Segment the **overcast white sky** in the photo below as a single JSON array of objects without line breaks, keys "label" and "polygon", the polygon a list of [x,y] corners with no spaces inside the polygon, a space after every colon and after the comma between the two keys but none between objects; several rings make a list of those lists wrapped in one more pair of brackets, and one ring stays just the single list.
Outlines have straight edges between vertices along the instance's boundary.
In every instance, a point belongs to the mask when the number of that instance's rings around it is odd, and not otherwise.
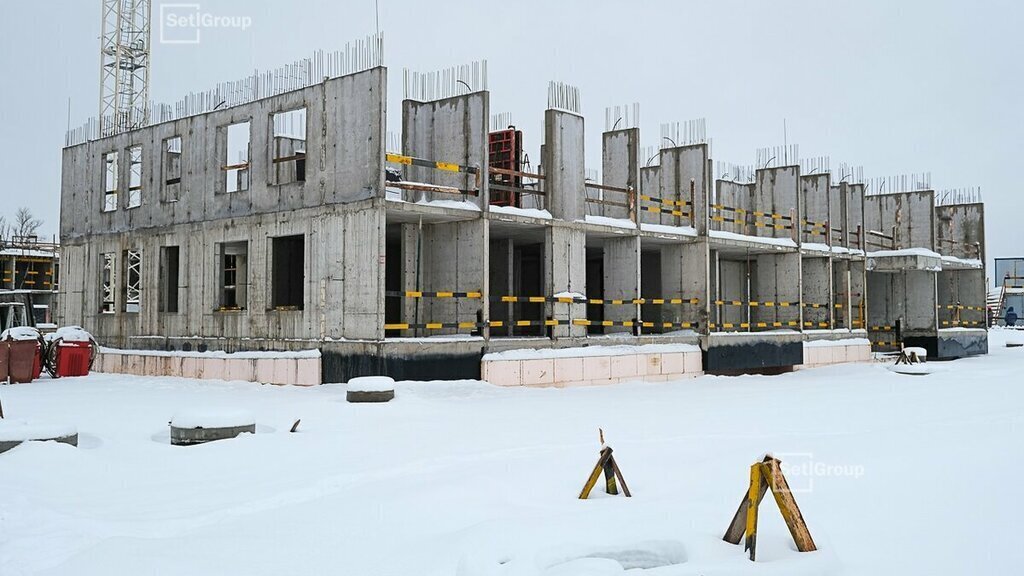
[{"label": "overcast white sky", "polygon": [[[537,156],[548,79],[561,80],[579,86],[588,128],[586,144],[589,166],[597,169],[605,106],[640,102],[642,144],[657,145],[660,123],[706,117],[715,159],[752,165],[756,148],[781,144],[783,119],[787,122],[789,143],[799,143],[802,156],[830,155],[834,167],[841,161],[863,166],[868,177],[930,170],[934,189],[980,186],[987,208],[988,257],[1024,256],[1020,182],[1024,132],[1024,46],[1019,27],[1024,20],[1024,3],[1017,1],[717,1],[713,2],[535,1],[379,1],[380,26],[385,31],[392,131],[398,129],[402,68],[424,71],[487,58],[492,112],[512,112],[514,122],[526,132],[532,158]],[[70,103],[71,125],[79,125],[98,110],[100,0],[0,1],[0,197],[0,213],[11,217],[17,206],[26,205],[45,221],[44,233],[56,234],[59,216],[60,160]],[[249,30],[204,30],[199,45],[153,44],[152,98],[172,102],[185,93],[303,58],[319,48],[332,50],[375,30],[374,0],[199,0],[203,13],[252,17]],[[154,43],[157,39],[160,0],[154,0]]]}]

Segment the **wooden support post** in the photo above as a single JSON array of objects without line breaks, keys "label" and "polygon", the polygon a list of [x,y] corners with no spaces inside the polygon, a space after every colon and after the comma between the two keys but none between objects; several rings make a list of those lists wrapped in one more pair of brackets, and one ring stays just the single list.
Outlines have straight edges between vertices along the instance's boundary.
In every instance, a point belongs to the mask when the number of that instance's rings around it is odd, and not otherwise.
[{"label": "wooden support post", "polygon": [[747,509],[745,527],[745,543],[744,550],[749,552],[749,559],[754,562],[756,553],[756,534],[757,526],[760,490],[761,483],[764,481],[762,475],[762,463],[754,463],[750,469],[750,484],[747,497]]},{"label": "wooden support post", "polygon": [[618,494],[618,488],[616,480],[621,484],[623,493],[627,497],[631,497],[630,493],[621,472],[618,467],[612,454],[612,449],[606,446],[601,450],[599,458],[579,495],[579,499],[586,499],[595,486],[601,475],[604,474],[605,478],[605,488],[607,493],[613,495]]},{"label": "wooden support post", "polygon": [[[773,495],[799,551],[804,552],[815,551],[816,547],[781,469],[781,464],[779,460],[772,458],[767,460],[764,464],[760,465],[772,490]],[[751,558],[753,561],[753,551],[751,551]]]},{"label": "wooden support post", "polygon": [[579,499],[586,499],[591,491],[595,486],[598,479],[603,472],[606,461],[611,457],[611,450],[608,446],[601,450],[599,459],[587,480],[579,496]]},{"label": "wooden support post", "polygon": [[757,536],[758,508],[768,489],[771,488],[773,495],[799,551],[803,552],[814,551],[816,547],[781,469],[781,462],[771,456],[767,456],[761,461],[750,466],[750,485],[722,540],[737,545],[745,534],[744,550],[748,552],[750,561],[755,561]]},{"label": "wooden support post", "polygon": [[[747,516],[747,512],[750,505],[749,491],[744,495],[730,525],[723,537],[726,542],[736,545],[740,543],[745,533]],[[763,478],[760,483],[756,500],[756,505],[760,505],[768,489],[768,483]]]}]

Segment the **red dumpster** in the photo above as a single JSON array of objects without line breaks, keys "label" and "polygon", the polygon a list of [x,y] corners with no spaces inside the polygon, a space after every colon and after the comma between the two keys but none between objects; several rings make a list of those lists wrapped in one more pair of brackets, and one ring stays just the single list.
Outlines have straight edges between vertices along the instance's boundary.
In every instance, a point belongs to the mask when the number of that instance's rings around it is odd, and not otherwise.
[{"label": "red dumpster", "polygon": [[92,342],[69,342],[60,340],[55,343],[57,347],[56,354],[56,377],[64,377],[85,376],[89,374],[90,361],[92,353]]},{"label": "red dumpster", "polygon": [[42,368],[41,355],[41,347],[38,340],[8,340],[9,356],[8,370],[11,383],[27,383],[39,377]]}]

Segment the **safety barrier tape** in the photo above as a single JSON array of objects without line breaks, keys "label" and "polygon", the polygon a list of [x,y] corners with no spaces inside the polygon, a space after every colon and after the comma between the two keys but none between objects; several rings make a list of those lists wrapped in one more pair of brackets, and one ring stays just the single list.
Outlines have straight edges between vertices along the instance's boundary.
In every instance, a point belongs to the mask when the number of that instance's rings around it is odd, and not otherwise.
[{"label": "safety barrier tape", "polygon": [[770,218],[774,220],[792,221],[792,216],[774,213],[736,208],[720,204],[712,204],[711,207],[713,210],[728,211],[740,214],[749,214],[756,218]]},{"label": "safety barrier tape", "polygon": [[435,161],[418,158],[391,153],[386,153],[386,161],[398,164],[418,166],[453,172],[459,172],[473,174],[478,174],[478,168],[473,166],[465,166],[454,163]]},{"label": "safety barrier tape", "polygon": [[748,305],[752,307],[785,307],[794,306],[798,304],[797,302],[755,301],[747,302],[735,300],[716,300],[712,303],[719,306],[744,306]]},{"label": "safety barrier tape", "polygon": [[477,299],[482,298],[482,292],[477,291],[465,292],[443,291],[386,291],[384,296],[391,297],[418,298],[472,298]]},{"label": "safety barrier tape", "polygon": [[398,330],[421,329],[433,330],[444,329],[477,329],[487,327],[499,327],[558,326],[573,325],[577,326],[632,327],[640,326],[647,328],[698,328],[700,323],[680,322],[657,322],[623,321],[576,319],[561,320],[555,319],[545,320],[522,320],[504,321],[498,320],[487,322],[431,322],[415,324],[407,323],[384,323],[384,330]]},{"label": "safety barrier tape", "polygon": [[962,310],[981,311],[983,312],[987,310],[986,307],[978,306],[952,305],[937,305],[937,309],[942,309],[953,310],[957,309]]},{"label": "safety barrier tape", "polygon": [[645,195],[639,195],[638,198],[642,201],[646,201],[658,203],[663,204],[669,206],[689,206],[693,203],[689,201],[679,201],[675,200],[649,196]]},{"label": "safety barrier tape", "polygon": [[679,217],[690,217],[691,213],[687,211],[683,211],[671,209],[667,209],[655,206],[647,206],[645,207],[641,207],[641,209],[648,212],[657,213],[661,213],[668,214]]},{"label": "safety barrier tape", "polygon": [[805,321],[804,324],[805,327],[811,327],[828,328],[831,324],[828,322],[817,322]]},{"label": "safety barrier tape", "polygon": [[790,321],[786,322],[761,322],[721,323],[709,323],[708,326],[712,329],[719,329],[723,328],[727,329],[732,328],[750,328],[754,327],[759,328],[774,328],[799,326],[798,321]]},{"label": "safety barrier tape", "polygon": [[984,325],[986,321],[943,321],[940,323],[944,326],[973,326]]}]

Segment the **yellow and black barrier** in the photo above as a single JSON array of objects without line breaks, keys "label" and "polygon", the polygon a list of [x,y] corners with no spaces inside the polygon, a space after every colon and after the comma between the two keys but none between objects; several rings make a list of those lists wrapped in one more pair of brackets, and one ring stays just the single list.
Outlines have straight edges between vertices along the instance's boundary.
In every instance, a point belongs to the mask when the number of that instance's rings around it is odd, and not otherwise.
[{"label": "yellow and black barrier", "polygon": [[446,171],[473,174],[475,175],[479,173],[479,169],[474,166],[467,166],[454,163],[430,160],[393,153],[386,153],[386,161],[397,164],[407,165],[430,168]]},{"label": "yellow and black barrier", "polygon": [[982,306],[976,306],[958,305],[952,304],[954,305],[937,305],[937,309],[956,310],[963,310],[984,312],[987,311],[987,308]]},{"label": "yellow and black barrier", "polygon": [[972,326],[982,326],[986,324],[986,321],[954,321],[944,320],[940,322],[942,326],[951,326],[955,327]]},{"label": "yellow and black barrier", "polygon": [[690,218],[692,214],[688,211],[682,211],[669,208],[664,208],[657,206],[642,206],[641,210],[653,213],[660,213],[672,215],[672,216]]},{"label": "yellow and black barrier", "polygon": [[386,291],[384,296],[391,297],[413,298],[417,299],[422,298],[461,298],[478,299],[482,298],[482,292],[476,291],[463,292],[451,291]]},{"label": "yellow and black barrier", "polygon": [[745,306],[749,305],[751,307],[784,307],[797,306],[799,302],[767,301],[749,301],[749,302],[737,300],[715,300],[713,303],[717,306]]},{"label": "yellow and black barrier", "polygon": [[651,298],[617,299],[581,298],[563,297],[535,296],[515,296],[510,295],[495,297],[491,300],[507,303],[542,303],[546,302],[559,303],[569,303],[597,305],[628,305],[647,304],[664,305],[699,304],[700,300],[696,298]]},{"label": "yellow and black barrier", "polygon": [[804,327],[830,328],[830,322],[822,322],[804,321]]},{"label": "yellow and black barrier", "polygon": [[709,328],[715,330],[740,328],[738,329],[749,329],[758,328],[765,329],[772,328],[799,327],[799,321],[776,321],[774,322],[750,322],[728,323],[708,323]]},{"label": "yellow and black barrier", "polygon": [[548,319],[544,320],[517,320],[505,321],[497,320],[486,322],[430,322],[414,324],[410,323],[384,323],[384,330],[399,330],[422,329],[429,330],[452,329],[480,329],[486,327],[496,327],[565,326],[570,325],[583,326],[666,328],[695,329],[699,328],[699,323],[681,322],[618,321],[606,320],[572,319]]}]

